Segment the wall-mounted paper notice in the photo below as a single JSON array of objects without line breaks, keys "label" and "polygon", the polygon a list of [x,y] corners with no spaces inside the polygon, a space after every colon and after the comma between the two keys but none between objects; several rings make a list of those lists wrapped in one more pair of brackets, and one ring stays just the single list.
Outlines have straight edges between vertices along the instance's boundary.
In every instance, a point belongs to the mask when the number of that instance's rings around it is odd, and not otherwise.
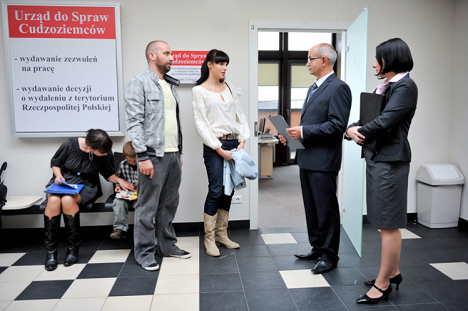
[{"label": "wall-mounted paper notice", "polygon": [[60,2],[46,5],[39,2],[22,4],[18,1],[7,0],[2,2],[3,8],[3,24],[5,31],[6,59],[9,78],[11,126],[13,136],[28,137],[53,136],[76,136],[82,134],[91,128],[102,128],[115,137],[123,135],[123,128],[124,117],[121,74],[120,21],[119,5],[114,3],[94,5],[90,3],[69,3],[65,5]]}]

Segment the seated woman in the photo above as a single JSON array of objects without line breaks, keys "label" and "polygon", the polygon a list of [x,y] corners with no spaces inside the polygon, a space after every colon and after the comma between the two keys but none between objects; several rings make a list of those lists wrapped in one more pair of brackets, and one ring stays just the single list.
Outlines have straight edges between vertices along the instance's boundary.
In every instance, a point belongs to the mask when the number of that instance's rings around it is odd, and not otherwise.
[{"label": "seated woman", "polygon": [[93,202],[102,195],[99,173],[108,181],[119,184],[122,189],[133,190],[133,185],[116,176],[113,165],[112,146],[112,141],[105,131],[98,129],[89,129],[86,137],[70,138],[61,145],[51,160],[51,167],[54,175],[46,186],[47,187],[54,183],[60,185],[64,181],[71,184],[81,184],[85,185],[79,194],[75,195],[47,194],[47,205],[44,213],[46,254],[45,269],[51,271],[57,269],[57,257],[58,235],[60,224],[60,215],[62,211],[67,237],[67,251],[64,266],[70,266],[77,262],[80,242],[79,233],[80,224],[79,215],[79,208]]}]

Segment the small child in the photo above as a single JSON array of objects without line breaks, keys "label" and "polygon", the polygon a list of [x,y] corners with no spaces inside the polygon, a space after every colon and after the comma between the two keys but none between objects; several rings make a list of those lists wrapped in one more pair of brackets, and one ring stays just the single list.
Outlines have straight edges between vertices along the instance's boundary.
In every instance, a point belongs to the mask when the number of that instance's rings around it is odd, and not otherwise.
[{"label": "small child", "polygon": [[[113,225],[114,232],[109,235],[113,239],[121,239],[126,238],[126,234],[128,230],[128,213],[129,207],[135,207],[137,200],[132,200],[132,201],[116,197],[113,202],[113,207],[115,218]],[[133,184],[136,192],[138,181],[138,172],[137,167],[136,154],[131,141],[127,141],[123,147],[123,154],[126,159],[121,162],[116,175],[124,180]],[[115,191],[117,193],[121,190],[120,186],[116,186]]]}]

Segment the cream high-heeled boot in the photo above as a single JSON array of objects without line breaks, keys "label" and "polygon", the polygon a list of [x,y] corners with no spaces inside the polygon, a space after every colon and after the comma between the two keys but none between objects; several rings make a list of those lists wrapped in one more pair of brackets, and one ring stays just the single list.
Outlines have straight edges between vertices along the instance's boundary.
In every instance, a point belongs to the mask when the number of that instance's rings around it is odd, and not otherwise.
[{"label": "cream high-heeled boot", "polygon": [[204,243],[207,255],[218,257],[220,254],[218,247],[216,246],[215,239],[215,229],[217,221],[217,214],[211,216],[205,213],[204,214],[204,224],[205,236]]},{"label": "cream high-heeled boot", "polygon": [[226,248],[231,249],[235,249],[240,247],[240,245],[239,244],[232,241],[228,238],[227,232],[229,217],[229,212],[221,209],[218,209],[217,216],[215,238],[216,242],[217,245],[221,244],[225,246]]}]

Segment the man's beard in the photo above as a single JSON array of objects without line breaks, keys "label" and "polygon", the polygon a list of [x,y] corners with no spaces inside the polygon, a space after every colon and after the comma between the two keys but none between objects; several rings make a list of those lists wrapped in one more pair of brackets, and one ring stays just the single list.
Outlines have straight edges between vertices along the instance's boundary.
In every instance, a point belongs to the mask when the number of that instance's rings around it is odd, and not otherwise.
[{"label": "man's beard", "polygon": [[169,64],[161,65],[156,65],[158,69],[160,72],[165,74],[170,71],[171,67],[171,66],[170,62]]}]

